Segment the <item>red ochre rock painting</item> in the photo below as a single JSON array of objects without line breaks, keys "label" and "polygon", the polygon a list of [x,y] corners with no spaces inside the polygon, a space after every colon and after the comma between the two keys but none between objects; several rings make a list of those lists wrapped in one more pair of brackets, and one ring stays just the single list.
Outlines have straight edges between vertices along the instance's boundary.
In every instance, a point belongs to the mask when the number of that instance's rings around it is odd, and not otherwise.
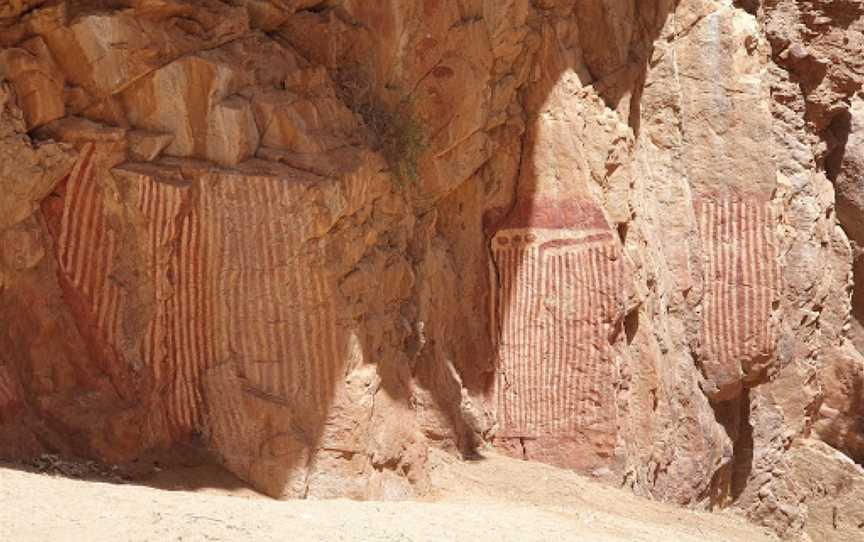
[{"label": "red ochre rock painting", "polygon": [[[610,455],[614,446],[617,422],[614,389],[617,371],[610,339],[623,306],[623,264],[618,240],[608,227],[599,210],[580,201],[515,217],[511,214],[492,239],[493,266],[492,278],[496,293],[493,298],[492,319],[496,327],[493,333],[497,340],[498,363],[495,396],[499,425],[498,437],[504,439],[540,439],[554,448],[559,442],[561,450],[547,450],[539,455],[555,463],[577,466],[589,463],[578,451],[583,445],[600,455]],[[565,222],[578,226],[563,227]]]},{"label": "red ochre rock painting", "polygon": [[[333,360],[340,358],[336,345],[332,287],[324,273],[299,263],[295,253],[305,235],[301,218],[282,211],[291,198],[287,182],[269,178],[204,183],[196,207],[180,217],[182,187],[161,183],[145,176],[139,180],[141,210],[148,219],[151,240],[156,300],[161,300],[144,346],[156,377],[175,389],[173,407],[167,418],[184,429],[202,425],[201,408],[204,376],[218,360],[232,359],[238,373],[229,380],[244,393],[272,403],[297,406],[298,400],[307,414],[325,415],[328,397],[337,379]],[[214,432],[223,435],[242,435],[243,409],[221,404],[237,395],[223,390],[213,394],[207,421]],[[159,366],[169,367],[169,374],[161,375]],[[157,247],[172,246],[177,250],[161,251]],[[172,280],[157,275],[167,272]]]},{"label": "red ochre rock painting", "polygon": [[[129,335],[121,332],[122,319],[138,308],[127,306],[130,293],[121,287],[122,279],[117,268],[125,254],[120,253],[120,233],[109,225],[109,214],[104,191],[99,183],[98,151],[94,144],[86,144],[81,151],[80,157],[62,188],[62,212],[55,233],[55,248],[61,281],[71,293],[81,327],[89,340],[96,343],[96,351],[110,358],[142,358],[145,372],[141,376],[155,392],[167,399],[159,404],[172,437],[188,435],[201,420],[200,412],[201,394],[197,381],[208,357],[208,335],[204,322],[208,291],[198,277],[205,267],[206,247],[193,216],[180,213],[187,186],[147,180],[137,183],[132,190],[136,208],[144,222],[144,235],[140,245],[143,255],[142,268],[151,275],[148,282],[152,286],[154,311],[139,349],[124,349]],[[105,362],[106,367],[116,368],[127,365],[115,362]]]},{"label": "red ochre rock painting", "polygon": [[[526,197],[509,210],[501,220],[491,224],[487,222],[486,226],[495,232],[508,229],[535,228],[550,230],[597,230],[604,233],[611,231],[600,208],[593,202],[581,199],[567,199],[559,201],[552,201],[545,199],[531,199]],[[484,217],[487,221],[505,210],[500,208],[490,210]]]},{"label": "red ochre rock painting", "polygon": [[[186,357],[186,352],[196,349],[205,335],[196,316],[198,312],[194,307],[202,294],[189,277],[190,271],[202,268],[197,248],[198,237],[188,216],[183,220],[180,215],[184,187],[166,183],[140,182],[132,189],[134,205],[143,220],[143,238],[134,240],[144,257],[136,263],[149,275],[154,313],[146,328],[140,348],[126,348],[134,334],[122,332],[123,319],[141,308],[129,306],[129,292],[121,286],[124,281],[118,266],[131,253],[121,253],[121,231],[111,224],[105,191],[99,180],[99,175],[108,175],[107,168],[99,163],[100,150],[97,144],[87,143],[81,149],[78,161],[59,188],[60,202],[42,205],[53,236],[59,276],[83,336],[90,342],[91,350],[104,366],[115,372],[133,362],[141,369],[138,379],[149,384],[154,391],[167,399],[156,407],[163,410],[172,437],[186,435],[192,430],[197,414],[195,403],[196,392],[190,385],[193,364]],[[114,374],[114,382],[130,375]]]},{"label": "red ochre rock painting", "polygon": [[200,386],[201,376],[213,354],[212,334],[206,318],[212,313],[212,291],[205,277],[210,268],[210,245],[202,233],[200,225],[194,212],[180,213],[189,190],[187,185],[153,181],[142,177],[136,184],[133,191],[136,205],[146,223],[145,252],[146,268],[150,270],[153,290],[154,313],[147,327],[141,350],[145,365],[150,369],[155,388],[166,393],[168,400],[163,403],[165,418],[173,436],[178,437],[189,433],[201,423],[202,392]]},{"label": "red ochre rock painting", "polygon": [[[110,197],[115,204],[114,194],[107,195],[102,183],[108,174],[106,164],[111,145],[88,142],[80,145],[78,158],[69,174],[55,188],[56,197],[50,197],[43,200],[41,207],[48,233],[53,239],[53,257],[56,267],[56,274],[65,304],[74,319],[78,334],[85,342],[88,358],[78,358],[82,381],[86,386],[101,387],[106,376],[112,388],[123,401],[135,402],[140,387],[146,382],[124,358],[122,345],[126,343],[123,331],[123,317],[128,299],[118,269],[123,260],[121,256],[123,240],[107,201]],[[116,450],[124,447],[117,444]]]},{"label": "red ochre rock painting", "polygon": [[[141,374],[155,400],[153,408],[162,410],[158,427],[167,428],[169,441],[205,431],[221,453],[236,449],[251,462],[270,431],[260,406],[280,411],[274,417],[303,419],[313,425],[326,416],[341,368],[336,363],[343,358],[336,336],[333,277],[307,260],[315,256],[298,250],[314,225],[308,217],[289,212],[290,203],[299,200],[305,186],[273,177],[224,174],[217,183],[202,181],[194,191],[188,181],[169,179],[142,168],[120,166],[112,172],[126,186],[124,203],[137,215],[134,247],[141,259],[136,265],[150,275],[144,334],[120,333],[122,319],[141,320],[140,309],[129,302],[130,293],[122,288],[117,265],[128,254],[120,252],[119,234],[109,223],[105,194],[98,181],[94,146],[89,143],[59,192],[62,202],[45,209],[52,227],[60,276],[83,309],[82,328],[95,330],[89,339],[98,343],[99,353],[139,360],[143,367]],[[0,384],[0,394],[10,395],[4,380]]]},{"label": "red ochre rock painting", "polygon": [[[308,420],[324,417],[341,368],[335,363],[342,358],[342,349],[336,335],[336,314],[332,278],[319,267],[305,262],[297,249],[310,234],[303,218],[288,212],[290,200],[298,198],[290,191],[299,189],[278,179],[260,178],[253,182],[220,182],[202,191],[200,223],[208,228],[207,236],[216,254],[224,255],[213,266],[209,281],[218,298],[214,314],[207,318],[215,325],[214,335],[217,339],[216,359],[237,359],[237,375],[226,379],[210,379],[214,390],[234,385],[236,393],[219,393],[221,399],[239,398],[238,392],[261,401],[292,408],[295,413],[302,412]],[[226,405],[213,409],[210,416],[214,431],[224,436],[243,434],[243,408]]]},{"label": "red ochre rock painting", "polygon": [[102,192],[96,177],[96,146],[89,142],[81,150],[79,159],[63,184],[63,206],[55,249],[61,275],[67,288],[71,288],[83,302],[79,308],[84,310],[85,317],[97,332],[98,339],[104,344],[113,344],[117,337],[122,300],[122,291],[110,278],[114,270],[118,246],[117,234],[108,227]]},{"label": "red ochre rock painting", "polygon": [[774,231],[775,221],[770,204],[754,198],[749,200],[709,199],[696,200],[695,208],[704,258],[705,291],[702,309],[701,339],[702,345],[702,366],[709,383],[708,393],[714,400],[725,400],[733,398],[741,391],[742,380],[759,378],[775,347],[776,331],[771,318],[772,307],[782,286]]}]

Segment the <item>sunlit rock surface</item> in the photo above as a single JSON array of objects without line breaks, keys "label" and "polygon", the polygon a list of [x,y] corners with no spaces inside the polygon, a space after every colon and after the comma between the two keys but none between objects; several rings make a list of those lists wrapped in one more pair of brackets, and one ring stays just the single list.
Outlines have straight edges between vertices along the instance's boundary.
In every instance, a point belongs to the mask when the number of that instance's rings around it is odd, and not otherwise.
[{"label": "sunlit rock surface", "polygon": [[294,1],[12,1],[0,16],[0,457],[19,458],[51,450],[120,464],[194,448],[274,497],[405,498],[427,492],[430,445],[470,457],[491,445],[516,456],[576,469],[658,499],[701,508],[734,507],[788,539],[854,540],[862,535],[864,310],[858,291],[864,242],[864,7],[853,1],[592,0],[588,1]]}]

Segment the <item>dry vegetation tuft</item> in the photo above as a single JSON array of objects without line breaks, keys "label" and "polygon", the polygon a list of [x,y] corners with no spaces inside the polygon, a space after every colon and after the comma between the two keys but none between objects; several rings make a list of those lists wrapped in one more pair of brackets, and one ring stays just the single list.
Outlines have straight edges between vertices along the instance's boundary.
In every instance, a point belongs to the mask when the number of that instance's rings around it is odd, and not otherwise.
[{"label": "dry vegetation tuft", "polygon": [[342,100],[360,118],[373,136],[376,150],[380,151],[390,166],[395,182],[400,186],[418,181],[418,164],[420,156],[427,146],[426,134],[422,125],[415,117],[412,99],[404,98],[394,105],[386,104],[375,92],[370,83],[355,70],[344,70],[337,75],[337,87]]}]

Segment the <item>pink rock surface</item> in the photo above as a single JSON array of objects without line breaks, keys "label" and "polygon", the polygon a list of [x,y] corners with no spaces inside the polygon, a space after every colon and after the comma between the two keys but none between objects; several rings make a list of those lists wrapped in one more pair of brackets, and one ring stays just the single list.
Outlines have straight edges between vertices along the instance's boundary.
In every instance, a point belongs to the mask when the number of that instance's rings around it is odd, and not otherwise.
[{"label": "pink rock surface", "polygon": [[[197,450],[273,496],[405,498],[428,491],[426,456],[431,445],[470,457],[491,446],[513,455],[577,469],[658,499],[701,508],[732,507],[787,538],[855,539],[862,454],[860,419],[862,218],[864,11],[855,2],[561,1],[320,2],[139,0],[109,3],[92,1],[14,2],[0,11],[0,458],[19,458],[49,451],[120,463]],[[848,521],[831,519],[827,494]]]}]

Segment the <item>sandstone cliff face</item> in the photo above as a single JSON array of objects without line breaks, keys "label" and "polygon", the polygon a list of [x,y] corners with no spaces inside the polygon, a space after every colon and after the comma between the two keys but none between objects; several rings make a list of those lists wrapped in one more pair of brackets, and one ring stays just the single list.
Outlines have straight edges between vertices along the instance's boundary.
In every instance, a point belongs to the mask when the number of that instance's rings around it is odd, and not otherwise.
[{"label": "sandstone cliff face", "polygon": [[0,315],[0,455],[15,458],[50,449],[120,463],[184,447],[202,450],[270,495],[396,498],[424,492],[429,444],[471,455],[488,444],[518,456],[578,469],[660,499],[701,507],[734,506],[786,537],[852,541],[862,535],[864,372],[861,295],[864,200],[864,10],[858,1],[481,1],[72,0],[16,2],[0,10]]}]

